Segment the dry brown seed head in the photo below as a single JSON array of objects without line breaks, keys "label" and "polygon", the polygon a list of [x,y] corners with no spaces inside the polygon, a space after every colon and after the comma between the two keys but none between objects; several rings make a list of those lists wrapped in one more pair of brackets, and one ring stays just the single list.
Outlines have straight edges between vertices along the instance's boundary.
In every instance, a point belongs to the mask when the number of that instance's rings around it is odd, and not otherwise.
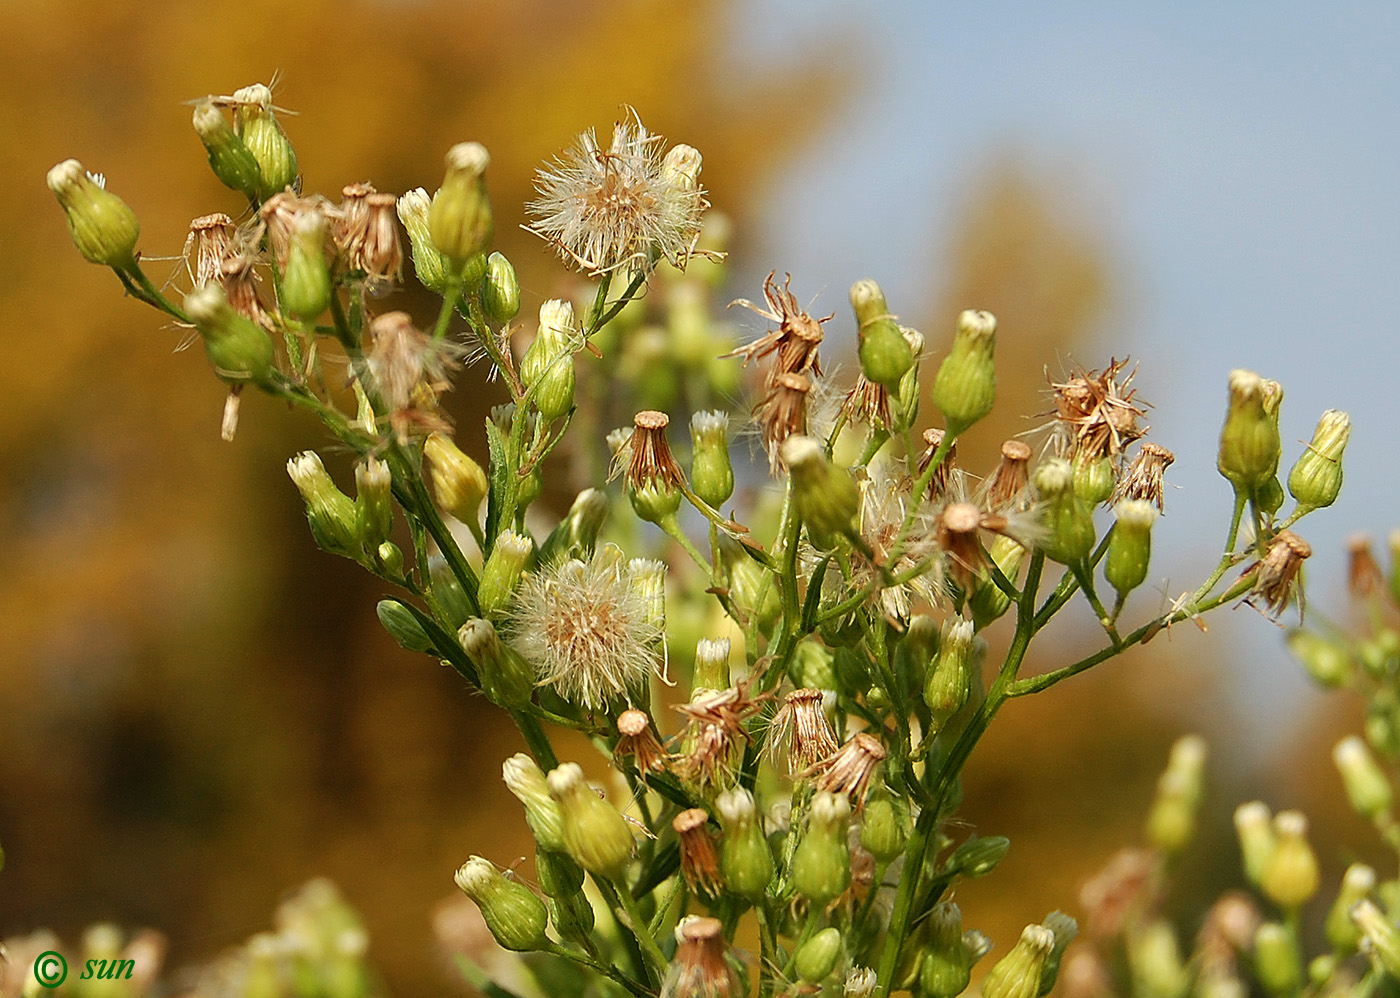
[{"label": "dry brown seed head", "polygon": [[1084,371],[1061,383],[1051,382],[1056,404],[1054,414],[1070,442],[1069,453],[1085,460],[1096,460],[1104,456],[1117,457],[1129,443],[1143,435],[1146,429],[1137,427],[1137,420],[1147,413],[1136,402],[1136,389],[1129,387],[1137,370],[1119,378],[1129,360],[1119,361],[1114,358],[1103,372]]},{"label": "dry brown seed head", "polygon": [[738,299],[730,303],[730,307],[741,305],[778,324],[778,329],[723,356],[730,357],[742,356],[746,365],[750,359],[773,356],[773,362],[766,379],[766,387],[771,387],[780,373],[808,374],[818,378],[822,373],[818,351],[823,338],[822,324],[833,316],[815,319],[802,309],[790,290],[791,274],[787,275],[781,288],[774,282],[775,272],[770,272],[763,285],[767,308],[761,307],[746,299]]},{"label": "dry brown seed head", "polygon": [[[957,479],[957,445],[956,440],[944,455],[939,465],[930,478],[927,490],[927,499],[935,502],[946,496]],[[923,439],[926,446],[919,458],[918,467],[920,475],[925,473],[934,455],[945,438],[945,430],[935,427],[930,427],[923,432]]]},{"label": "dry brown seed head", "polygon": [[225,258],[220,266],[220,277],[229,305],[238,313],[270,330],[275,326],[258,293],[259,276],[256,271],[256,259],[250,254],[236,253]]},{"label": "dry brown seed head", "polygon": [[741,989],[737,977],[726,959],[722,923],[714,918],[690,916],[683,920],[675,931],[679,944],[661,993],[661,998],[737,998]]},{"label": "dry brown seed head", "polygon": [[663,412],[645,409],[634,416],[634,428],[626,443],[615,453],[612,477],[616,477],[625,460],[625,479],[628,489],[638,489],[659,484],[668,489],[679,488],[684,482],[684,473],[670,450],[665,431],[669,423],[669,416]]},{"label": "dry brown seed head", "polygon": [[366,361],[388,410],[391,426],[402,441],[412,432],[450,432],[450,425],[437,406],[437,397],[450,386],[447,375],[459,366],[460,349],[457,345],[435,339],[415,329],[408,313],[396,311],[376,316],[369,324],[370,350]]},{"label": "dry brown seed head", "polygon": [[678,837],[678,841],[682,874],[687,884],[693,892],[711,898],[717,898],[722,889],[723,881],[719,867],[719,858],[715,848],[714,840],[707,829],[708,813],[702,808],[693,808],[681,812],[673,819],[672,826]]},{"label": "dry brown seed head", "polygon": [[1174,461],[1174,454],[1164,447],[1149,441],[1143,443],[1127,471],[1119,480],[1116,491],[1110,502],[1114,505],[1122,499],[1144,500],[1152,502],[1157,506],[1159,512],[1164,512],[1163,499],[1163,473]]},{"label": "dry brown seed head", "polygon": [[786,755],[788,773],[807,771],[835,753],[839,747],[823,707],[824,695],[820,689],[802,688],[789,693],[770,725],[765,750],[775,763],[779,755]]},{"label": "dry brown seed head", "polygon": [[338,213],[320,196],[302,198],[286,190],[274,195],[262,204],[258,212],[258,220],[266,229],[272,256],[280,270],[285,270],[291,243],[301,218],[311,212],[331,218]]},{"label": "dry brown seed head", "polygon": [[666,752],[652,727],[650,719],[645,712],[631,707],[618,715],[617,726],[620,736],[614,754],[615,759],[632,756],[640,773],[644,775],[652,771],[663,771],[666,767]]},{"label": "dry brown seed head", "polygon": [[807,774],[815,777],[814,785],[816,789],[847,796],[853,808],[858,810],[863,804],[867,790],[876,768],[887,756],[887,751],[877,737],[865,732],[859,732],[838,749],[836,753],[812,768]]},{"label": "dry brown seed head", "polygon": [[236,252],[236,228],[231,218],[223,213],[213,213],[192,220],[184,249],[187,270],[194,285],[198,286],[222,279],[222,266],[225,260]]},{"label": "dry brown seed head", "polygon": [[791,436],[806,433],[806,404],[812,385],[807,377],[794,373],[778,374],[765,396],[754,409],[754,417],[760,428],[763,443],[770,460],[770,469],[775,475],[781,467],[779,451],[783,442]]},{"label": "dry brown seed head", "polygon": [[857,378],[856,383],[843,400],[840,411],[850,421],[862,421],[875,430],[889,430],[893,424],[888,391],[884,386],[869,381],[862,372]]},{"label": "dry brown seed head", "polygon": [[1372,553],[1370,538],[1364,534],[1354,534],[1346,540],[1349,555],[1348,584],[1349,592],[1354,598],[1361,599],[1381,590],[1385,582],[1384,576]]},{"label": "dry brown seed head", "polygon": [[1125,928],[1147,912],[1156,899],[1155,885],[1161,861],[1159,853],[1141,848],[1125,848],[1114,854],[1102,870],[1091,879],[1082,884],[1079,890],[1079,901],[1086,913],[1089,934],[1097,939],[1118,936]]},{"label": "dry brown seed head", "polygon": [[1310,545],[1298,535],[1289,530],[1280,530],[1270,541],[1264,557],[1245,570],[1244,577],[1253,574],[1254,584],[1250,594],[1244,601],[1259,610],[1258,600],[1262,600],[1264,608],[1260,611],[1275,621],[1295,595],[1299,600],[1300,620],[1303,612],[1303,593],[1297,579],[1303,561],[1311,555]]},{"label": "dry brown seed head", "polygon": [[1001,447],[1001,460],[986,483],[985,498],[987,508],[995,512],[1029,507],[1030,503],[1028,488],[1028,464],[1032,454],[1030,446],[1019,440],[1006,440]]}]

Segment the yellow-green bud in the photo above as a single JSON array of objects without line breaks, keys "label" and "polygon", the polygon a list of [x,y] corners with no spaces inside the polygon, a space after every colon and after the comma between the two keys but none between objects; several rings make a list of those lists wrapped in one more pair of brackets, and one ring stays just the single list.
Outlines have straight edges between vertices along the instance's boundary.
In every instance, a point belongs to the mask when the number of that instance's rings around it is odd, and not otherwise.
[{"label": "yellow-green bud", "polygon": [[864,279],[853,284],[850,290],[850,299],[858,327],[859,356],[862,372],[868,380],[896,393],[901,380],[914,363],[914,355],[898,324],[889,312],[884,293],[874,280]]},{"label": "yellow-green bud", "polygon": [[374,551],[387,539],[392,529],[391,478],[388,465],[371,456],[355,468],[357,491],[356,503],[357,531],[361,543],[366,551]]},{"label": "yellow-green bud", "polygon": [[783,442],[781,449],[782,460],[789,470],[795,506],[807,528],[809,539],[818,550],[830,550],[838,537],[852,530],[852,521],[859,508],[859,492],[855,482],[846,470],[835,467],[827,460],[823,446],[810,436],[792,435]]},{"label": "yellow-green bud", "polygon": [[530,756],[519,753],[506,760],[503,766],[503,778],[508,789],[524,806],[528,825],[539,848],[552,852],[565,851],[564,820],[560,806],[551,795],[545,774]]},{"label": "yellow-green bud", "polygon": [[741,544],[721,534],[720,550],[731,599],[739,610],[754,617],[761,627],[769,626],[781,612],[781,598],[772,574],[749,555]]},{"label": "yellow-green bud", "polygon": [[1388,974],[1400,979],[1400,930],[1393,925],[1383,911],[1371,900],[1365,899],[1353,906],[1350,913],[1352,919],[1368,940],[1372,948],[1371,952]]},{"label": "yellow-green bud", "polygon": [[1274,817],[1274,846],[1260,876],[1260,888],[1265,895],[1285,910],[1295,910],[1311,898],[1319,886],[1320,876],[1317,859],[1307,839],[1307,819],[1300,811],[1284,811]]},{"label": "yellow-green bud", "polygon": [[1130,934],[1127,940],[1127,955],[1132,981],[1132,993],[1143,998],[1184,998],[1190,982],[1190,976],[1182,961],[1176,937],[1172,925],[1158,919]]},{"label": "yellow-green bud", "polygon": [[923,689],[924,701],[936,718],[942,720],[954,714],[966,704],[972,688],[974,626],[972,621],[950,616],[944,623],[937,653],[928,672]]},{"label": "yellow-green bud", "polygon": [[356,508],[354,502],[337,488],[316,452],[304,451],[288,461],[287,472],[305,501],[308,521],[313,538],[319,547],[327,552],[358,559],[363,551],[358,539]]},{"label": "yellow-green bud", "polygon": [[196,102],[192,118],[195,131],[206,149],[210,166],[217,179],[227,187],[243,194],[251,200],[258,199],[262,186],[262,173],[256,157],[234,130],[222,111],[208,98]]},{"label": "yellow-green bud", "polygon": [[496,617],[507,606],[533,550],[533,542],[530,536],[504,530],[498,537],[482,569],[479,586],[478,597],[482,615],[488,618]]},{"label": "yellow-green bud", "polygon": [[726,889],[736,895],[755,903],[763,897],[773,877],[774,865],[772,854],[757,814],[751,793],[739,786],[721,793],[714,803],[725,834],[720,849],[720,863]]},{"label": "yellow-green bud", "polygon": [[1073,483],[1073,468],[1065,459],[1051,458],[1042,462],[1035,470],[1034,482],[1043,503],[1043,518],[1046,532],[1040,543],[1040,548],[1048,559],[1064,564],[1075,564],[1085,559],[1093,548],[1095,537],[1091,507],[1075,494]]},{"label": "yellow-green bud", "polygon": [[508,709],[522,709],[529,702],[535,686],[535,671],[517,652],[501,642],[493,625],[487,619],[471,618],[457,632],[459,644],[476,668],[483,692],[495,703]]},{"label": "yellow-green bud", "polygon": [[377,616],[385,630],[405,649],[414,652],[427,652],[432,646],[431,640],[416,617],[397,599],[385,599],[378,602],[376,609]]},{"label": "yellow-green bud", "polygon": [[1255,506],[1262,512],[1270,516],[1274,515],[1282,507],[1285,497],[1284,487],[1276,474],[1266,480],[1255,492],[1254,497]]},{"label": "yellow-green bud", "polygon": [[272,109],[272,93],[264,84],[255,84],[236,91],[233,95],[235,101],[234,118],[235,130],[258,163],[261,179],[258,194],[258,200],[264,200],[285,189],[294,186],[297,176],[297,160],[292,144],[282,129]]},{"label": "yellow-green bud", "polygon": [[136,215],[121,198],[105,189],[105,180],[88,173],[76,159],[69,159],[53,167],[47,175],[47,183],[64,211],[73,242],[84,258],[93,263],[128,270],[135,266],[135,248],[140,228]]},{"label": "yellow-green bud", "polygon": [[1312,441],[1289,473],[1288,488],[1301,510],[1311,510],[1329,506],[1337,499],[1342,483],[1342,456],[1352,431],[1348,413],[1333,409],[1325,411],[1317,425]]},{"label": "yellow-green bud", "polygon": [[701,690],[721,691],[731,687],[730,669],[731,642],[727,637],[718,639],[701,639],[697,643],[692,679],[692,695]]},{"label": "yellow-green bud", "polygon": [[1254,965],[1260,983],[1268,994],[1281,997],[1298,993],[1302,982],[1302,968],[1299,950],[1292,932],[1280,923],[1265,923],[1257,929],[1254,940]]},{"label": "yellow-green bud", "polygon": [[429,214],[429,230],[433,244],[457,271],[463,271],[471,258],[485,252],[489,246],[494,232],[493,212],[485,189],[484,172],[491,160],[484,146],[473,141],[454,145],[446,155],[446,173],[442,186],[432,199]]},{"label": "yellow-green bud", "polygon": [[1122,500],[1114,508],[1116,523],[1106,555],[1104,573],[1106,579],[1122,599],[1142,584],[1146,579],[1151,551],[1151,529],[1158,515],[1156,507],[1149,500]]},{"label": "yellow-green bud", "polygon": [[[968,600],[968,606],[976,629],[981,630],[1005,614],[1010,607],[1010,598],[992,579],[989,573],[980,576]],[[988,552],[991,559],[1008,579],[1014,582],[1026,553],[1025,547],[1006,535],[997,535]]]},{"label": "yellow-green bud", "polygon": [[1155,799],[1146,823],[1147,842],[1168,856],[1178,856],[1194,836],[1197,815],[1203,796],[1203,778],[1206,755],[1206,742],[1198,736],[1190,735],[1178,739],[1172,748],[1167,766],[1158,781]]},{"label": "yellow-green bud", "polygon": [[879,863],[890,863],[902,855],[909,833],[909,815],[902,801],[898,803],[885,792],[871,795],[867,801],[863,813],[860,838],[861,847],[871,853]]},{"label": "yellow-green bud", "polygon": [[421,283],[431,291],[441,294],[447,289],[449,263],[433,243],[429,230],[428,216],[431,202],[425,190],[417,187],[400,196],[396,204],[397,213],[408,234],[415,271]]},{"label": "yellow-green bud", "polygon": [[1233,819],[1241,849],[1243,868],[1248,880],[1258,887],[1275,846],[1275,838],[1269,808],[1260,801],[1253,801],[1239,806],[1234,813]]},{"label": "yellow-green bud", "polygon": [[1038,997],[1046,995],[1053,989],[1058,977],[1063,956],[1068,947],[1078,935],[1078,925],[1075,919],[1059,910],[1050,912],[1041,925],[1050,931],[1054,938],[1052,949],[1042,970]]},{"label": "yellow-green bud", "polygon": [[1092,507],[1105,502],[1112,496],[1116,485],[1116,478],[1112,461],[1108,456],[1095,459],[1085,459],[1077,456],[1073,463],[1074,473],[1074,488],[1077,495]]},{"label": "yellow-green bud", "polygon": [[438,504],[447,512],[460,521],[470,524],[477,522],[480,504],[488,492],[488,482],[484,470],[471,458],[458,448],[451,439],[435,431],[424,441],[424,454],[430,464],[430,478]]},{"label": "yellow-green bud", "polygon": [[568,558],[576,558],[586,561],[592,557],[600,529],[606,518],[610,507],[606,492],[590,488],[579,493],[565,516],[546,539],[539,552],[538,563],[548,567]]},{"label": "yellow-green bud", "polygon": [[618,880],[626,870],[633,848],[633,837],[625,820],[617,810],[596,795],[586,784],[581,767],[574,763],[566,763],[548,773],[547,779],[550,793],[558,803],[563,817],[563,838],[566,851],[582,868],[596,875]]},{"label": "yellow-green bud", "polygon": [[817,638],[804,638],[794,648],[789,674],[796,687],[825,690],[836,690],[839,686],[834,666],[834,653]]},{"label": "yellow-green bud", "polygon": [[281,278],[279,303],[284,313],[306,323],[311,323],[329,307],[333,291],[333,284],[325,253],[325,216],[318,212],[309,212],[298,216],[289,246],[285,271]]},{"label": "yellow-green bud", "polygon": [[576,346],[575,316],[572,305],[566,301],[555,299],[544,302],[540,307],[538,331],[521,361],[520,368],[521,379],[527,388],[543,380],[535,401],[547,418],[556,418],[551,413],[558,407],[552,404],[548,413],[541,403],[541,397],[550,391],[567,386],[568,403],[558,415],[562,415],[572,403],[574,377],[573,373],[572,356]]},{"label": "yellow-green bud", "polygon": [[695,412],[691,420],[690,426],[692,445],[691,484],[696,495],[713,509],[719,510],[734,492],[734,478],[728,446],[728,416],[720,410]]},{"label": "yellow-green bud", "polygon": [[947,862],[946,871],[971,879],[986,876],[996,868],[1008,852],[1010,845],[1009,839],[1003,836],[979,836],[974,833],[956,850]]},{"label": "yellow-green bud", "polygon": [[481,305],[488,319],[495,324],[502,325],[514,318],[520,310],[520,290],[515,270],[507,258],[499,252],[492,252],[488,258],[486,273],[481,285]]},{"label": "yellow-green bud", "polygon": [[548,945],[546,934],[548,914],[544,903],[523,884],[506,878],[492,863],[480,857],[474,856],[455,873],[456,885],[475,902],[496,941],[505,949],[526,952],[540,950]]},{"label": "yellow-green bud", "polygon": [[1350,913],[1354,906],[1369,896],[1376,886],[1377,880],[1375,870],[1365,864],[1353,863],[1345,871],[1338,895],[1325,920],[1325,932],[1328,942],[1336,953],[1344,957],[1355,952],[1362,936],[1361,930],[1352,919]]},{"label": "yellow-green bud", "polygon": [[1053,949],[1055,938],[1052,931],[1040,925],[1028,925],[1023,931],[1019,940],[1009,953],[992,967],[982,984],[982,998],[1038,998],[1040,981],[1046,961]]},{"label": "yellow-green bud", "polygon": [[1289,649],[1293,655],[1305,668],[1312,678],[1323,685],[1336,688],[1346,686],[1352,681],[1355,671],[1353,656],[1345,644],[1312,631],[1296,629],[1289,632],[1286,639]]},{"label": "yellow-green bud", "polygon": [[948,431],[956,436],[987,415],[992,409],[995,399],[995,375],[994,354],[996,318],[988,311],[965,310],[959,314],[955,339],[949,354],[942,362],[934,383],[933,400],[945,416]]},{"label": "yellow-green bud", "polygon": [[403,577],[404,562],[402,550],[391,541],[383,541],[374,551],[374,556],[384,574],[393,577]]},{"label": "yellow-green bud", "polygon": [[234,384],[253,382],[264,388],[272,386],[275,374],[273,345],[268,335],[258,324],[234,311],[228,302],[223,287],[217,284],[208,284],[193,290],[184,300],[184,308],[203,340],[207,356],[216,374],[225,381]]},{"label": "yellow-green bud", "polygon": [[1265,409],[1266,382],[1253,372],[1237,369],[1231,373],[1229,407],[1221,435],[1217,466],[1221,474],[1235,486],[1236,491],[1251,495],[1273,478],[1278,468],[1281,446],[1275,413],[1272,417]]},{"label": "yellow-green bud", "polygon": [[955,902],[943,901],[934,906],[928,917],[929,936],[919,971],[919,990],[928,998],[956,998],[968,987],[973,962],[971,953],[963,938],[961,910]]},{"label": "yellow-green bud", "polygon": [[1354,810],[1362,817],[1375,822],[1389,814],[1393,800],[1393,790],[1389,779],[1373,757],[1360,737],[1350,736],[1337,743],[1333,751],[1333,760],[1341,775],[1349,802]]},{"label": "yellow-green bud", "polygon": [[916,330],[906,327],[899,328],[909,346],[913,360],[909,369],[900,380],[897,392],[892,392],[890,400],[892,408],[893,432],[902,432],[913,425],[918,416],[920,387],[919,375],[920,361],[924,350],[925,340],[922,334]]},{"label": "yellow-green bud", "polygon": [[795,955],[795,966],[800,979],[811,984],[819,984],[832,974],[842,953],[843,943],[840,930],[834,927],[829,927],[818,932],[799,948]]},{"label": "yellow-green bud", "polygon": [[839,897],[850,884],[850,856],[846,836],[851,806],[846,796],[818,790],[811,802],[808,822],[794,853],[790,872],[794,889],[816,906],[824,906]]}]

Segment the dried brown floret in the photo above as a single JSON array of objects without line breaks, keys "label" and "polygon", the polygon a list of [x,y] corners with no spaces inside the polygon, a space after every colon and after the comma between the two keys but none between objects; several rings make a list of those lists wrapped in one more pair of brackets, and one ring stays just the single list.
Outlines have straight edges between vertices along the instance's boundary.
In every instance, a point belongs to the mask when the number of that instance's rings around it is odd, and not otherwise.
[{"label": "dried brown floret", "polygon": [[1031,503],[1028,487],[1028,464],[1032,454],[1031,447],[1022,441],[1013,439],[1003,442],[1001,449],[1001,460],[987,481],[984,493],[986,508],[995,512],[1027,509]]},{"label": "dried brown floret", "polygon": [[644,775],[653,771],[663,771],[666,767],[667,754],[651,724],[651,720],[645,712],[631,707],[619,715],[616,724],[620,736],[614,752],[614,759],[633,757],[638,771]]},{"label": "dried brown floret", "polygon": [[[1300,620],[1304,611],[1303,591],[1297,580],[1303,561],[1311,556],[1311,548],[1305,540],[1290,530],[1280,530],[1270,541],[1264,557],[1249,567],[1241,578],[1253,575],[1254,584],[1250,594],[1244,601],[1275,621],[1289,603],[1296,597],[1299,603]],[[1262,599],[1263,609],[1258,605]]]},{"label": "dried brown floret", "polygon": [[822,690],[803,688],[790,692],[770,724],[764,751],[775,761],[780,756],[786,756],[788,772],[805,771],[834,754],[839,749],[834,733],[824,711]]},{"label": "dried brown floret", "polygon": [[1061,383],[1051,382],[1056,404],[1054,414],[1070,439],[1070,451],[1074,456],[1087,460],[1096,460],[1104,456],[1117,457],[1128,444],[1142,436],[1146,428],[1139,428],[1136,421],[1147,413],[1136,401],[1136,389],[1130,387],[1137,369],[1119,379],[1129,360],[1119,361],[1114,358],[1103,372],[1084,371]]},{"label": "dried brown floret", "polygon": [[[949,448],[932,474],[929,479],[926,495],[930,501],[938,501],[947,495],[950,489],[958,480],[958,471],[956,465],[957,447],[956,440]],[[924,474],[945,437],[945,430],[931,426],[923,432],[923,438],[926,446],[925,450],[920,456],[918,464],[919,474]]]},{"label": "dried brown floret", "polygon": [[859,732],[838,749],[836,753],[807,770],[804,775],[813,776],[815,789],[846,795],[856,810],[863,805],[866,793],[876,768],[887,757],[887,751],[877,737],[865,732]]},{"label": "dried brown floret", "polygon": [[1144,500],[1153,502],[1160,512],[1164,512],[1163,499],[1163,476],[1165,469],[1174,462],[1174,454],[1166,448],[1149,441],[1143,443],[1127,471],[1120,479],[1109,505],[1116,505],[1121,499]]},{"label": "dried brown floret", "polygon": [[714,841],[707,827],[709,816],[703,808],[692,808],[681,812],[673,819],[672,826],[678,837],[681,872],[689,888],[695,893],[708,898],[717,898],[722,890],[723,882],[719,867],[719,860]]},{"label": "dried brown floret", "polygon": [[770,469],[775,475],[781,466],[779,450],[783,442],[793,435],[807,433],[806,406],[812,384],[806,376],[794,373],[783,373],[778,375],[765,396],[754,409],[754,417],[759,426],[764,446],[770,462]]},{"label": "dried brown floret", "polygon": [[610,477],[615,477],[625,470],[625,482],[629,489],[639,489],[659,484],[666,489],[679,488],[684,482],[684,473],[670,450],[666,435],[669,419],[668,414],[654,410],[644,410],[634,415],[634,430],[620,444],[613,456],[613,470]]},{"label": "dried brown floret", "polygon": [[770,272],[763,286],[768,307],[764,308],[746,299],[737,299],[728,306],[741,305],[778,324],[778,329],[723,356],[744,358],[744,363],[756,358],[774,357],[766,382],[766,387],[771,387],[781,373],[820,376],[822,372],[818,351],[823,338],[822,324],[834,316],[815,319],[802,309],[790,291],[791,274],[787,275],[783,286],[779,288],[774,280],[775,272]]},{"label": "dried brown floret", "polygon": [[444,340],[438,340],[416,329],[407,313],[397,311],[382,314],[370,321],[369,334],[371,345],[367,360],[369,368],[388,411],[391,426],[400,440],[406,440],[410,433],[450,432],[450,424],[437,405],[438,396],[450,386],[448,374],[459,366],[461,348]]}]

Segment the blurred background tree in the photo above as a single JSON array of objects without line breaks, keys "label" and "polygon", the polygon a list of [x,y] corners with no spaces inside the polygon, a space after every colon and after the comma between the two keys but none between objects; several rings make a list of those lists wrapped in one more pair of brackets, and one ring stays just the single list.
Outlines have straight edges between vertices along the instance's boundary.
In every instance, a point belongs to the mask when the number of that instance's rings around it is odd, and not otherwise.
[{"label": "blurred background tree", "polygon": [[[592,1],[252,4],[211,8],[163,1],[140,5],[89,2],[0,8],[0,34],[10,42],[0,81],[13,98],[0,109],[0,156],[19,193],[0,212],[0,243],[10,249],[11,278],[0,289],[0,315],[14,347],[0,374],[5,420],[0,506],[0,828],[9,863],[0,881],[0,936],[44,924],[70,937],[99,917],[166,929],[176,964],[202,958],[262,927],[278,895],[316,873],[332,876],[365,914],[377,960],[399,993],[440,987],[427,918],[435,900],[451,893],[449,872],[474,850],[507,862],[528,850],[525,827],[499,780],[499,761],[516,748],[513,733],[448,671],[403,652],[380,631],[372,610],[380,590],[359,571],[315,551],[282,464],[292,452],[324,442],[311,424],[256,399],[232,445],[217,440],[222,390],[198,357],[169,355],[184,334],[117,295],[112,276],[77,259],[41,176],[68,155],[102,172],[141,216],[146,259],[168,252],[173,275],[189,217],[238,207],[207,171],[182,101],[282,74],[277,100],[301,113],[286,120],[311,191],[368,179],[387,192],[437,184],[444,150],[467,137],[487,144],[500,247],[519,269],[526,316],[561,289],[562,272],[540,242],[518,230],[534,169],[590,124],[604,130],[629,103],[656,132],[701,148],[712,202],[736,220],[735,273],[760,275],[785,263],[754,258],[745,221],[795,157],[820,154],[811,144],[859,76],[862,39],[849,33],[806,40],[764,73],[730,71],[721,46],[736,8],[727,2]],[[967,819],[1016,840],[1004,874],[965,898],[970,918],[1006,946],[1024,922],[1073,903],[1072,888],[1136,829],[1170,738],[1199,719],[1142,711],[1142,688],[1195,705],[1211,702],[1207,667],[1179,671],[1162,639],[1099,676],[1079,680],[1030,708],[1014,704],[969,775]],[[1056,189],[1004,155],[973,186],[949,234],[951,272],[933,275],[914,321],[940,351],[962,306],[992,309],[1017,345],[1001,351],[998,419],[969,436],[962,464],[985,472],[1000,440],[1025,428],[1018,418],[1043,410],[1044,368],[1088,341],[1112,306],[1112,249],[1091,223],[1070,224]],[[472,391],[448,400],[460,426],[475,427],[493,397]],[[400,306],[421,313],[424,303],[407,292]],[[851,335],[841,311],[832,338]],[[728,291],[757,298],[757,283]]]}]

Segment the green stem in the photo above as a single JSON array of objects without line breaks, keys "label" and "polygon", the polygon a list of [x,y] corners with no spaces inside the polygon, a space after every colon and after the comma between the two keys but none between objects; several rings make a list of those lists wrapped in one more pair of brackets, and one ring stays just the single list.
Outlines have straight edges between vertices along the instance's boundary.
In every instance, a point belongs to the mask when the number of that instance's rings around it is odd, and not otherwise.
[{"label": "green stem", "polygon": [[183,323],[193,324],[184,311],[173,305],[148,277],[138,262],[134,261],[128,269],[113,268],[126,287],[134,296]]},{"label": "green stem", "polygon": [[624,883],[619,882],[613,895],[620,900],[621,905],[633,927],[632,931],[648,964],[654,983],[659,983],[664,977],[668,961],[658,946],[654,938],[647,930],[648,923],[638,907],[637,901]]},{"label": "green stem", "polygon": [[654,998],[654,994],[644,986],[623,974],[614,967],[594,959],[590,956],[551,941],[545,951],[555,956],[564,958],[602,974],[622,987],[638,998]]},{"label": "green stem", "polygon": [[1247,495],[1236,489],[1234,506],[1230,525],[1222,557],[1216,568],[1193,596],[1189,605],[1195,605],[1205,598],[1235,562],[1234,548],[1238,537],[1238,532],[1247,500]]},{"label": "green stem", "polygon": [[464,286],[463,278],[459,275],[449,277],[443,293],[443,301],[432,334],[434,340],[444,340],[449,328],[451,317],[454,311],[456,302],[461,298]]},{"label": "green stem", "polygon": [[1092,576],[1092,569],[1088,567],[1087,563],[1078,563],[1071,567],[1079,586],[1109,637],[1115,648],[1122,648],[1122,643],[1113,622],[1114,617],[1110,616],[1097,595]]},{"label": "green stem", "polygon": [[676,516],[673,514],[662,518],[656,523],[666,534],[676,541],[705,573],[708,578],[713,578],[714,568],[689,539],[680,527]]},{"label": "green stem", "polygon": [[548,737],[541,726],[537,717],[524,711],[512,711],[511,715],[525,740],[530,751],[541,768],[547,772],[557,767],[559,763]]}]

